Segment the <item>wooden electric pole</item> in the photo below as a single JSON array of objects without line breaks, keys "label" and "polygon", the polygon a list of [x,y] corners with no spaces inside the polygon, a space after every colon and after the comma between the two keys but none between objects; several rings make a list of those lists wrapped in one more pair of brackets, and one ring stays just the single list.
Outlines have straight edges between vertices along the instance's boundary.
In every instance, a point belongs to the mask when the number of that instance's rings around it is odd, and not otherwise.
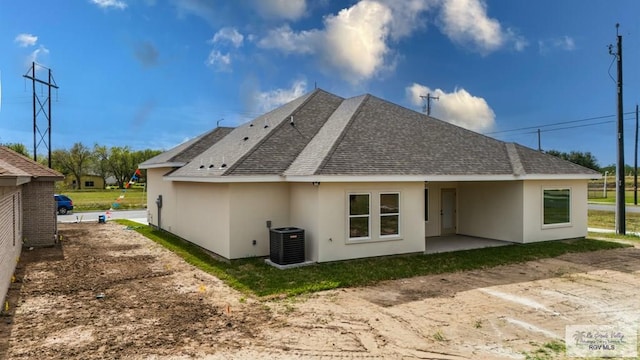
[{"label": "wooden electric pole", "polygon": [[424,110],[428,116],[430,116],[431,110],[431,100],[439,100],[439,97],[434,97],[429,92],[426,96],[422,95],[420,97],[424,99],[426,99],[426,104]]},{"label": "wooden electric pole", "polygon": [[636,104],[635,121],[635,135],[634,158],[634,205],[638,205],[638,175],[637,171],[638,155],[638,137],[639,115],[639,109],[638,104]]},{"label": "wooden electric pole", "polygon": [[626,235],[625,181],[624,145],[623,102],[623,92],[622,37],[618,32],[619,24],[616,24],[617,42],[617,50],[614,54],[611,44],[609,47],[609,53],[617,57],[617,147],[616,192],[616,234]]}]

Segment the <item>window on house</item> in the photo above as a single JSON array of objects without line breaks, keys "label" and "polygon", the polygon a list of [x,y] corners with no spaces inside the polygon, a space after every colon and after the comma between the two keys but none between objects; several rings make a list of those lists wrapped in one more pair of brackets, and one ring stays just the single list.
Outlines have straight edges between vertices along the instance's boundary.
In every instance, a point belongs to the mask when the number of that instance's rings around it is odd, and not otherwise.
[{"label": "window on house", "polygon": [[382,193],[380,196],[380,236],[388,236],[399,235],[399,193]]},{"label": "window on house", "polygon": [[567,224],[570,223],[570,189],[543,189],[543,225]]},{"label": "window on house", "polygon": [[424,212],[424,219],[425,221],[429,221],[429,189],[426,189],[425,187],[424,194]]},{"label": "window on house", "polygon": [[356,239],[369,238],[370,234],[370,194],[349,194],[349,239]]},{"label": "window on house", "polygon": [[85,181],[85,187],[94,187],[94,181]]}]

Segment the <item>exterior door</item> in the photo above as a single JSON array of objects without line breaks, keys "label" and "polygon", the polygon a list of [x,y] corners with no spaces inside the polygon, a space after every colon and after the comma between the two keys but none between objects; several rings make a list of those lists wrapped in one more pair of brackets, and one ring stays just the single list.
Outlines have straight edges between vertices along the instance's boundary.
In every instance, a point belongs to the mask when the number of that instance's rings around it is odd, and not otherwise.
[{"label": "exterior door", "polygon": [[441,235],[447,235],[456,233],[456,189],[442,189],[441,194]]}]

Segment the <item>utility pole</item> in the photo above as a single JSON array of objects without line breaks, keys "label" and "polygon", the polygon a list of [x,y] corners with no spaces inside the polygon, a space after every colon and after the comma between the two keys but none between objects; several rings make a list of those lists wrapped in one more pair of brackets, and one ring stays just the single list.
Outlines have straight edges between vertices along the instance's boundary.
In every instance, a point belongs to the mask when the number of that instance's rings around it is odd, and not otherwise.
[{"label": "utility pole", "polygon": [[[29,70],[23,77],[32,80],[33,104],[33,119],[34,161],[37,161],[37,150],[39,145],[43,143],[48,151],[48,165],[50,169],[52,165],[51,152],[51,88],[59,89],[52,75],[52,70],[36,63],[32,61],[32,65]],[[36,91],[36,82],[48,87],[47,97],[43,99],[39,97]],[[46,81],[37,78],[36,73],[36,66],[48,70],[48,80]],[[43,113],[47,123],[47,128],[43,132],[38,125],[38,114]],[[36,139],[38,134],[41,139]],[[37,109],[36,104],[38,104],[39,109]]]},{"label": "utility pole", "polygon": [[635,114],[636,116],[635,121],[635,138],[634,161],[634,205],[638,205],[638,175],[637,171],[638,155],[638,137],[639,115],[639,108],[637,103],[636,105],[636,110]]},{"label": "utility pole", "polygon": [[541,143],[541,131],[538,127],[537,131],[538,141],[538,151],[541,152],[542,152]]},{"label": "utility pole", "polygon": [[624,144],[623,103],[622,46],[622,36],[618,34],[619,24],[616,24],[617,44],[617,50],[614,54],[612,50],[612,45],[609,45],[609,53],[617,58],[617,130],[617,154],[616,189],[616,234],[626,235],[625,182]]},{"label": "utility pole", "polygon": [[426,96],[422,95],[420,96],[421,98],[426,99],[426,105],[424,109],[424,113],[425,111],[427,115],[430,116],[431,110],[431,100],[439,100],[439,97],[433,97],[429,92]]}]

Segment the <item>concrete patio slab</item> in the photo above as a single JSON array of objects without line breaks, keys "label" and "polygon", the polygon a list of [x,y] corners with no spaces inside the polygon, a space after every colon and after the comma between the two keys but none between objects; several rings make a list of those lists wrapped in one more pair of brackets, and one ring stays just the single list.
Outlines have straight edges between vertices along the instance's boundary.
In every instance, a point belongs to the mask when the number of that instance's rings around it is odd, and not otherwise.
[{"label": "concrete patio slab", "polygon": [[426,238],[426,249],[425,253],[430,254],[474,249],[510,245],[516,244],[511,242],[476,237],[461,235],[446,235],[448,236],[430,237]]}]

